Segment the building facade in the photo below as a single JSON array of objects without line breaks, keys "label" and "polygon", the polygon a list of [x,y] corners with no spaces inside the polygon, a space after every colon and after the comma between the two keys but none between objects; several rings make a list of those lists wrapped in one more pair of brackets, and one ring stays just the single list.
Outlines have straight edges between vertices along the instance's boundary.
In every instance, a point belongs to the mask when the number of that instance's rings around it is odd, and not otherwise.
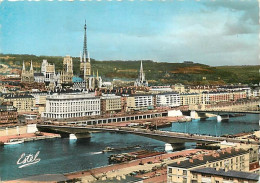
[{"label": "building facade", "polygon": [[207,168],[198,168],[190,171],[192,179],[192,183],[257,183],[259,179],[259,175],[247,172],[236,171],[232,170],[227,170],[223,169],[206,167]]},{"label": "building facade", "polygon": [[17,124],[18,122],[17,116],[18,117],[17,109],[14,107],[12,102],[5,102],[0,105],[0,125],[10,125]]},{"label": "building facade", "polygon": [[149,89],[150,92],[154,94],[163,93],[168,93],[173,91],[171,87],[169,86],[151,86]]},{"label": "building facade", "polygon": [[131,95],[126,98],[126,111],[137,110],[144,110],[153,109],[154,107],[154,99],[153,95],[147,95],[143,94],[145,95]]},{"label": "building facade", "polygon": [[45,78],[43,73],[34,73],[34,81],[38,83],[44,83],[45,82]]},{"label": "building facade", "polygon": [[109,114],[117,112],[120,112],[122,109],[122,105],[121,96],[109,95],[105,95],[101,97],[101,110],[102,114]]},{"label": "building facade", "polygon": [[35,105],[35,99],[32,95],[26,94],[15,95],[13,94],[10,94],[2,96],[4,97],[4,102],[12,102],[14,107],[17,108],[17,112],[19,113],[20,112],[30,112]]},{"label": "building facade", "polygon": [[228,148],[217,151],[216,151],[211,154],[205,155],[201,154],[193,157],[187,160],[181,161],[174,163],[168,165],[167,170],[167,182],[170,183],[190,183],[194,182],[195,183],[198,181],[198,177],[194,176],[191,172],[193,170],[199,168],[203,168],[205,167],[223,169],[228,170],[243,171],[248,172],[249,170],[249,153],[247,150],[239,149]]},{"label": "building facade", "polygon": [[197,105],[202,103],[202,98],[201,94],[197,93],[181,93],[180,96],[180,104],[183,105]]},{"label": "building facade", "polygon": [[43,117],[50,118],[62,119],[63,118],[74,118],[87,116],[91,116],[100,115],[100,99],[99,97],[95,97],[94,93],[71,93],[69,94],[56,94],[48,96],[47,95],[46,102],[46,110],[43,114]]},{"label": "building facade", "polygon": [[55,65],[53,64],[47,63],[49,62],[45,59],[44,59],[41,66],[41,72],[44,76],[44,82],[56,82],[56,76],[55,69]]},{"label": "building facade", "polygon": [[157,94],[156,97],[156,106],[171,107],[175,107],[180,106],[180,97],[179,93],[172,92],[170,93],[165,93]]}]

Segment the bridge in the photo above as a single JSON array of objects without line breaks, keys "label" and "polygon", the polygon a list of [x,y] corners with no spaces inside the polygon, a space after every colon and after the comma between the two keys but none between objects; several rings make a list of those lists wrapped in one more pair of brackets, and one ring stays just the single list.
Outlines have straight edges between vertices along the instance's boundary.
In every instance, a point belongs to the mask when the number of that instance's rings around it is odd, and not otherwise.
[{"label": "bridge", "polygon": [[[76,134],[74,135],[77,137],[90,137],[91,133],[98,132],[109,132],[126,133],[133,134],[150,138],[168,143],[173,144],[182,144],[186,142],[209,143],[215,143],[224,141],[236,143],[246,143],[249,141],[246,139],[229,138],[223,137],[218,137],[202,135],[191,134],[165,131],[155,130],[152,131],[148,129],[135,128],[127,127],[123,127],[117,128],[119,127],[103,126],[75,126],[69,125],[71,126],[62,125],[64,126],[52,125],[37,125],[38,130],[40,131],[58,133],[62,135]],[[260,143],[258,142],[252,141],[249,143],[260,145]]]}]

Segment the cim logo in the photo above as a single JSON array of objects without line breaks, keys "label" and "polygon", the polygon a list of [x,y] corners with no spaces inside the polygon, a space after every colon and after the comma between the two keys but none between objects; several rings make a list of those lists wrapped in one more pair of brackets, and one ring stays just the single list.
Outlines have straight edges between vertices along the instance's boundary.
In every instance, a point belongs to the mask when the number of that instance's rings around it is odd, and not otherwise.
[{"label": "cim logo", "polygon": [[38,163],[41,159],[37,158],[40,152],[39,150],[35,155],[31,154],[26,155],[25,153],[21,154],[21,155],[17,162],[17,165],[21,165],[17,168],[21,168],[29,166],[33,164],[34,164]]}]

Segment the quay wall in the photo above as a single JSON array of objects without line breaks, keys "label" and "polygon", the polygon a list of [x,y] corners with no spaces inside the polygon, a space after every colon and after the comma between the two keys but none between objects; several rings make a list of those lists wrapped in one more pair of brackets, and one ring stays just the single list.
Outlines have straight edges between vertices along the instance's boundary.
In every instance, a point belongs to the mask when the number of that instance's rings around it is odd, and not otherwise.
[{"label": "quay wall", "polygon": [[17,126],[15,127],[8,127],[1,129],[0,130],[0,137],[12,135],[16,135],[29,133],[27,131],[27,126]]}]

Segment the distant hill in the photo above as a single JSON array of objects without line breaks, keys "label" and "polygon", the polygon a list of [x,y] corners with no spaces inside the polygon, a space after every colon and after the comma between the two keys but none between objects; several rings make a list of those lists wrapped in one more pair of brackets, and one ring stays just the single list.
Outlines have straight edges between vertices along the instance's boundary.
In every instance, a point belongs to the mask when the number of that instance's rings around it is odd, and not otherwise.
[{"label": "distant hill", "polygon": [[[155,62],[148,60],[143,60],[144,71],[149,82],[155,84],[173,84],[177,83],[202,85],[213,84],[228,84],[233,83],[256,84],[260,81],[259,70],[260,66],[226,66],[214,67],[197,63],[177,63]],[[110,80],[117,78],[129,80],[133,80],[137,78],[140,66],[140,61],[122,61],[118,60],[114,61],[99,61],[91,59],[92,70],[96,73],[97,69],[99,73],[105,80]],[[49,63],[54,63],[57,71],[62,71],[63,57],[55,56],[42,56],[28,55],[6,54],[0,54],[0,63],[6,64],[13,69],[21,69],[23,60],[25,63],[28,70],[32,59],[34,68],[39,71],[43,59],[47,59]],[[73,66],[74,74],[79,75],[79,57],[73,57]]]}]

